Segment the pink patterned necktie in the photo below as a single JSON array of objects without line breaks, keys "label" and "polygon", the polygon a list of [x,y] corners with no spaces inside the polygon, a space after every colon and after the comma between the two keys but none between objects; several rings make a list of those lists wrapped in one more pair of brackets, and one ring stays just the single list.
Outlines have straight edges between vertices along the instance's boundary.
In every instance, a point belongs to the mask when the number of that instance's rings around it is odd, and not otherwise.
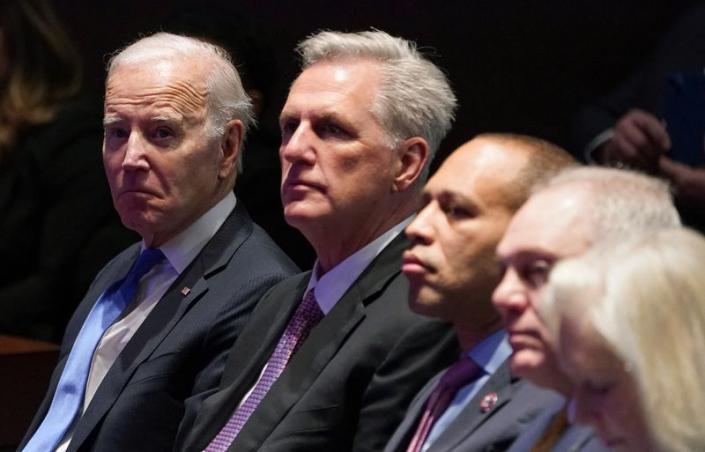
[{"label": "pink patterned necktie", "polygon": [[290,358],[304,341],[310,331],[324,316],[315,298],[314,290],[310,289],[306,294],[293,315],[267,363],[264,371],[249,395],[240,405],[225,425],[206,448],[204,452],[221,452],[226,451],[254,411],[285,368]]},{"label": "pink patterned necktie", "polygon": [[459,389],[477,378],[481,372],[481,368],[473,361],[468,356],[464,354],[459,361],[452,365],[442,376],[427,401],[424,410],[423,414],[420,420],[415,433],[406,452],[420,452],[433,425],[442,415],[447,408]]}]

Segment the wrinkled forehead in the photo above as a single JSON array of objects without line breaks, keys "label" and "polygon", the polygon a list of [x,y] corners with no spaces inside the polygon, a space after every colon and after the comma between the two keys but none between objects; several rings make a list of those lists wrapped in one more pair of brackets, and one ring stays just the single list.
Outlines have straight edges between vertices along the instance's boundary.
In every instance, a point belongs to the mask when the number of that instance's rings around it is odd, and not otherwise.
[{"label": "wrinkled forehead", "polygon": [[593,223],[590,213],[592,200],[588,194],[580,190],[569,190],[561,188],[545,190],[534,195],[522,206],[512,220],[498,248],[498,253],[503,259],[522,253],[533,253],[546,255],[557,259],[582,253],[588,248],[593,238]]},{"label": "wrinkled forehead", "polygon": [[167,60],[146,60],[120,64],[114,67],[110,74],[106,84],[105,106],[107,113],[111,107],[122,105],[149,104],[154,105],[164,104],[176,110],[183,115],[195,114],[203,112],[207,105],[208,97],[208,89],[204,72],[199,66],[185,59],[171,61]]}]

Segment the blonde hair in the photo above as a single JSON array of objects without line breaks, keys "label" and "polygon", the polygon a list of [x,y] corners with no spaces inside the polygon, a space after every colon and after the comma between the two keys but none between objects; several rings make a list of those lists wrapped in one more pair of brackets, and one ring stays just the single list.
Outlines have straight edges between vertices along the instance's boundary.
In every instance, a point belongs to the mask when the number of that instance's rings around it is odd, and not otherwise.
[{"label": "blonde hair", "polygon": [[[557,331],[559,317],[579,315],[591,324],[631,371],[638,388],[645,417],[654,438],[663,450],[682,451],[705,450],[705,394],[701,382],[705,368],[705,239],[694,231],[679,228],[658,230],[639,234],[620,243],[605,242],[581,257],[563,260],[551,274],[541,309],[550,328]],[[586,300],[584,295],[589,288],[600,294],[596,299]]]},{"label": "blonde hair", "polygon": [[76,94],[81,87],[81,62],[78,54],[47,0],[3,0],[0,5],[0,38],[4,38],[9,67],[8,74],[0,80],[0,161],[5,159],[24,129],[51,121],[55,116],[62,103]]}]

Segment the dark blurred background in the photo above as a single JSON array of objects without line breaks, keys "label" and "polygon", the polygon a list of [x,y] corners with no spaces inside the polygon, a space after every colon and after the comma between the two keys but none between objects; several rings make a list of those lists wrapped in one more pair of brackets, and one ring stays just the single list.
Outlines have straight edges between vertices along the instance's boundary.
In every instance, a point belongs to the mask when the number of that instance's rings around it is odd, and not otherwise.
[{"label": "dark blurred background", "polygon": [[678,0],[653,2],[588,0],[568,1],[553,0],[533,1],[507,0],[485,1],[362,0],[347,2],[301,0],[294,2],[267,0],[224,1],[106,0],[99,2],[56,0],[56,6],[83,54],[88,85],[101,95],[105,55],[131,41],[141,34],[168,29],[173,16],[213,10],[220,19],[232,18],[233,31],[242,26],[262,45],[263,60],[270,63],[277,76],[260,126],[276,132],[276,117],[285,97],[287,87],[295,75],[297,62],[292,50],[297,41],[320,28],[355,31],[374,27],[418,42],[449,75],[460,101],[457,122],[441,149],[445,154],[480,131],[510,131],[535,134],[568,147],[568,122],[579,107],[605,93],[636,69],[649,55],[659,38],[677,16],[695,2]]}]

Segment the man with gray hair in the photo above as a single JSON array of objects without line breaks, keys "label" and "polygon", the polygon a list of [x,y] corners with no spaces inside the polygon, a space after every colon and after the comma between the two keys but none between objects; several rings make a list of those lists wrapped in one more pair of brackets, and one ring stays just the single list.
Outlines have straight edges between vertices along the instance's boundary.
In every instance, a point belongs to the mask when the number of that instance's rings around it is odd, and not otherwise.
[{"label": "man with gray hair", "polygon": [[291,87],[280,117],[282,178],[281,193],[287,221],[301,231],[318,254],[314,269],[280,283],[261,300],[246,328],[230,352],[220,391],[203,402],[200,410],[188,410],[176,441],[179,449],[191,451],[324,451],[380,451],[403,415],[408,402],[431,375],[455,358],[456,346],[447,325],[412,314],[407,305],[408,282],[400,272],[403,251],[409,244],[403,233],[417,208],[428,164],[451,124],[456,100],[442,71],[422,56],[411,42],[377,31],[354,33],[322,32],[308,38],[297,47],[303,58],[303,69]]},{"label": "man with gray hair", "polygon": [[161,33],[137,41],[113,57],[108,66],[104,112],[103,160],[114,204],[124,224],[138,233],[143,239],[114,258],[98,275],[67,327],[58,363],[47,394],[20,448],[24,451],[171,451],[175,434],[183,414],[185,399],[197,400],[218,386],[228,351],[260,297],[271,286],[297,271],[294,265],[254,223],[232,193],[245,132],[251,122],[250,103],[232,63],[224,50],[196,39]]},{"label": "man with gray hair", "polygon": [[[625,170],[589,167],[569,169],[560,173],[538,189],[515,215],[496,251],[505,274],[493,295],[493,304],[500,313],[513,351],[509,362],[513,372],[540,386],[551,389],[564,396],[572,393],[571,383],[558,366],[553,351],[552,340],[537,310],[542,290],[552,266],[560,259],[581,254],[599,241],[638,231],[679,225],[680,221],[667,185],[658,179]],[[510,450],[594,451],[607,449],[593,435],[589,428],[570,425],[564,397],[557,396],[553,404],[520,435]]]}]

